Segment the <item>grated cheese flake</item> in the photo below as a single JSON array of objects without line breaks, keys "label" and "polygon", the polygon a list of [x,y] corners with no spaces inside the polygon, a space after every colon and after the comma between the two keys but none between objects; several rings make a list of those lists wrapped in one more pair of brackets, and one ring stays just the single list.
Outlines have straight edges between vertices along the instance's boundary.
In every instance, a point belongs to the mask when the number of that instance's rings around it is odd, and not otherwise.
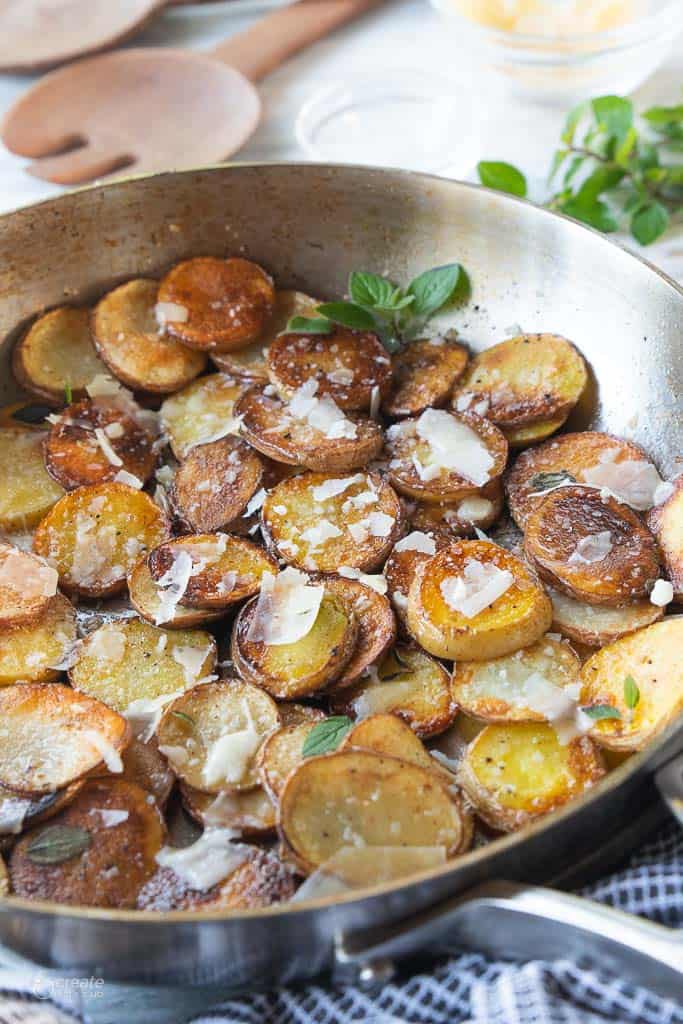
[{"label": "grated cheese flake", "polygon": [[430,446],[430,465],[424,468],[423,472],[430,472],[434,469],[458,473],[480,487],[490,479],[489,472],[494,464],[494,459],[475,431],[444,410],[427,409],[419,418],[416,424],[416,434]]},{"label": "grated cheese flake", "polygon": [[169,868],[191,888],[200,891],[207,891],[230,875],[248,858],[248,847],[234,845],[231,841],[239,835],[233,829],[207,829],[197,841],[188,847],[180,848],[164,847],[156,854],[156,860],[159,866]]},{"label": "grated cheese flake", "polygon": [[589,535],[580,539],[568,560],[569,564],[593,564],[603,561],[613,549],[611,531],[602,531],[596,534]]},{"label": "grated cheese flake", "polygon": [[395,546],[394,551],[399,552],[413,550],[427,554],[431,556],[436,553],[436,543],[433,537],[421,531],[413,531],[401,540]]},{"label": "grated cheese flake", "polygon": [[491,605],[513,585],[514,577],[508,570],[501,570],[494,565],[482,563],[474,559],[470,559],[465,563],[463,575],[450,577],[443,580],[440,586],[441,593],[446,603],[451,609],[468,618],[473,618]]},{"label": "grated cheese flake", "polygon": [[267,573],[262,577],[261,588],[254,615],[248,633],[248,640],[274,646],[295,643],[308,634],[315,624],[324,594],[324,585],[311,585],[306,574],[291,567],[277,574]]},{"label": "grated cheese flake", "polygon": [[345,416],[343,412],[329,395],[325,395],[321,398],[317,398],[318,382],[312,379],[306,382],[294,392],[288,407],[288,411],[294,418],[307,423],[322,433],[329,439],[354,439],[357,435],[357,426]]}]

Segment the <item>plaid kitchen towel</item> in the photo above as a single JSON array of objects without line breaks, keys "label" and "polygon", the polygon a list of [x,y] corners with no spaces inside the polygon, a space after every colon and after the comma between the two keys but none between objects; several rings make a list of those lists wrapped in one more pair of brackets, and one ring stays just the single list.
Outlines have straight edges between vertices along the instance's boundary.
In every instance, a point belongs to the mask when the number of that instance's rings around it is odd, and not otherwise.
[{"label": "plaid kitchen towel", "polygon": [[[601,970],[599,964],[538,960],[523,965],[489,961],[476,954],[456,954],[439,959],[421,973],[405,974],[375,994],[351,987],[336,990],[314,985],[229,1000],[198,1016],[177,1015],[159,1019],[165,1024],[270,1024],[443,1024],[683,1024],[683,991],[680,1000],[661,999],[655,992],[633,986],[627,978],[616,978]],[[583,890],[583,895],[675,928],[683,928],[683,831],[671,825],[633,857],[625,869]],[[0,1024],[70,1024],[83,1018],[78,990],[56,991],[48,983],[12,969],[0,971]],[[121,1005],[110,1018],[104,1009],[108,1003],[106,988],[102,995],[102,1013],[91,1018],[111,1024],[128,1024],[129,1016]]]}]

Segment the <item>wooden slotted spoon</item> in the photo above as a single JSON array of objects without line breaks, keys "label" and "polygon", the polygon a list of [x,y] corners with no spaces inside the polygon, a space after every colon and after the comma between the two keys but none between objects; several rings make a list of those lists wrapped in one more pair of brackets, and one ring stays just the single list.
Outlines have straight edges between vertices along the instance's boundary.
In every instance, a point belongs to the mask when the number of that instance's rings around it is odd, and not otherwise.
[{"label": "wooden slotted spoon", "polygon": [[33,176],[59,184],[72,185],[94,180],[129,167],[138,173],[185,168],[222,161],[237,151],[253,133],[260,117],[261,103],[254,83],[299,51],[345,23],[380,4],[384,0],[303,0],[275,11],[207,53],[167,49],[131,48],[80,61],[47,75],[19,99],[6,114],[0,135],[8,150],[36,161],[26,168]]}]

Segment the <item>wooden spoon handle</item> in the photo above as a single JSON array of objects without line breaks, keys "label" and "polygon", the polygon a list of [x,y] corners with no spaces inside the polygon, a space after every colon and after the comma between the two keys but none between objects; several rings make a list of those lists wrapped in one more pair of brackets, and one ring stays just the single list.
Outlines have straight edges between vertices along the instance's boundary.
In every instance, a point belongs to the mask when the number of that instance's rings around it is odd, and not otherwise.
[{"label": "wooden spoon handle", "polygon": [[239,70],[251,81],[257,81],[278,67],[294,54],[328,34],[341,25],[380,5],[385,0],[298,0],[298,2],[276,10],[245,31],[228,39],[210,52],[211,56]]}]

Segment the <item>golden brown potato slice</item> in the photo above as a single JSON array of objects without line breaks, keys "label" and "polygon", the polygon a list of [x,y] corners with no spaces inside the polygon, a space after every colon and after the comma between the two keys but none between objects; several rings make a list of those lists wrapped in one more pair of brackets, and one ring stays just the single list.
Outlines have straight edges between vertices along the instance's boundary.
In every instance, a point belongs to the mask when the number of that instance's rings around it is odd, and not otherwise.
[{"label": "golden brown potato slice", "polygon": [[149,555],[148,566],[153,580],[162,585],[175,575],[182,573],[185,563],[190,574],[182,594],[183,603],[191,607],[221,609],[242,601],[258,592],[264,573],[277,574],[277,563],[261,548],[247,540],[223,533],[186,536],[167,541],[154,549]]},{"label": "golden brown potato slice", "polygon": [[[52,425],[45,442],[45,463],[49,473],[65,490],[113,481],[125,474],[137,478],[141,487],[151,475],[156,465],[156,455],[153,449],[153,438],[131,417],[118,406],[103,399],[85,399],[67,407]],[[133,483],[125,478],[120,482]]]},{"label": "golden brown potato slice", "polygon": [[123,772],[116,777],[104,766],[94,771],[91,775],[101,778],[117,777],[133,783],[152,794],[162,812],[167,804],[175,783],[175,775],[168,766],[167,762],[159,752],[156,738],[152,737],[149,741],[145,742],[134,737],[122,755]]},{"label": "golden brown potato slice", "polygon": [[120,483],[108,483],[78,489],[65,495],[40,522],[34,537],[34,551],[48,560],[58,570],[61,586],[68,592],[90,597],[110,596],[125,588],[126,577],[142,554],[160,544],[169,533],[169,525],[163,513],[147,494]]},{"label": "golden brown potato slice", "polygon": [[447,784],[438,773],[398,759],[358,750],[346,750],[305,760],[289,777],[281,796],[280,807],[280,826],[283,837],[302,872],[309,873],[327,861],[343,846],[443,846],[448,856],[453,856],[463,851],[467,841],[467,829],[459,799],[451,793]]},{"label": "golden brown potato slice", "polygon": [[[513,654],[487,661],[471,662],[458,662],[455,666],[451,683],[453,697],[460,708],[470,715],[492,722],[533,721],[545,721],[565,717],[571,709],[571,701],[576,699],[581,662],[567,643],[545,636],[536,643]],[[569,688],[569,692],[563,697],[564,688]]]},{"label": "golden brown potato slice", "polygon": [[517,427],[549,420],[568,414],[581,396],[588,379],[586,364],[574,345],[561,336],[552,334],[527,334],[508,339],[476,355],[471,362],[454,395],[454,406],[459,409],[482,404],[482,413],[499,426]]},{"label": "golden brown potato slice", "polygon": [[524,553],[542,578],[570,597],[593,604],[620,605],[647,595],[659,574],[659,559],[655,541],[637,514],[621,502],[596,490],[574,486],[558,488],[547,495],[543,502],[535,506],[526,521]]},{"label": "golden brown potato slice", "polygon": [[443,533],[451,537],[471,535],[477,529],[485,531],[500,517],[503,509],[503,489],[501,479],[497,478],[480,489],[478,493],[455,502],[447,502],[438,504],[418,502],[411,513],[411,523],[414,530],[427,532],[434,531]]},{"label": "golden brown potato slice", "polygon": [[103,297],[94,309],[91,320],[92,336],[99,355],[118,379],[135,390],[160,394],[171,393],[185,386],[205,368],[207,360],[203,353],[191,350],[165,333],[156,316],[158,281],[144,279],[135,279],[120,286]]},{"label": "golden brown potato slice", "polygon": [[223,259],[204,257],[181,262],[171,269],[161,281],[158,292],[158,315],[163,316],[167,332],[191,347],[205,351],[228,351],[240,348],[260,336],[273,311],[275,300],[275,292],[272,279],[260,266],[248,260],[237,257]]},{"label": "golden brown potato slice", "polygon": [[255,839],[269,839],[275,834],[276,824],[276,808],[262,787],[246,791],[231,792],[222,791],[217,794],[200,792],[185,783],[181,783],[180,789],[184,806],[190,816],[204,828],[226,828],[240,833],[244,838]]},{"label": "golden brown potato slice", "polygon": [[172,632],[156,628],[135,618],[124,622],[105,624],[83,640],[76,662],[69,671],[70,680],[74,688],[95,697],[115,710],[132,715],[137,706],[141,714],[148,709],[146,705],[156,702],[159,708],[163,706],[164,699],[169,700],[211,674],[216,664],[216,643],[209,634],[198,630],[177,630]]},{"label": "golden brown potato slice", "polygon": [[444,731],[453,721],[457,708],[451,693],[448,674],[441,664],[417,647],[397,646],[373,672],[354,686],[332,695],[332,710],[337,714],[346,714],[357,719],[384,713],[392,713],[405,720],[419,737],[429,737]]},{"label": "golden brown potato slice", "polygon": [[161,423],[176,459],[183,460],[195,446],[213,442],[229,434],[237,434],[239,422],[234,418],[234,405],[245,389],[244,383],[219,373],[201,377],[164,401],[160,410]]},{"label": "golden brown potato slice", "polygon": [[599,751],[588,737],[581,737],[563,746],[552,726],[545,723],[515,722],[486,726],[469,745],[458,774],[458,780],[478,814],[493,828],[508,832],[517,830],[574,799],[605,775],[605,767]]},{"label": "golden brown potato slice", "polygon": [[212,443],[202,445],[192,450],[177,469],[170,491],[170,498],[176,513],[190,531],[198,533],[211,533],[224,527],[229,529],[233,521],[243,515],[250,501],[262,486],[263,464],[258,455],[245,443],[233,437],[226,437]]},{"label": "golden brown potato slice", "polygon": [[266,736],[280,726],[280,720],[276,704],[267,693],[249,683],[236,680],[224,680],[199,685],[179,696],[165,711],[157,730],[158,747],[179,777],[190,786],[203,792],[212,793],[249,790],[258,786],[257,762],[258,752]]},{"label": "golden brown potato slice", "polygon": [[550,587],[545,587],[551,599],[553,608],[553,617],[552,628],[573,642],[591,648],[601,647],[618,639],[654,623],[663,617],[664,609],[653,604],[648,598],[618,608],[604,605],[592,605],[578,601]]},{"label": "golden brown potato slice", "polygon": [[235,414],[242,418],[241,432],[253,447],[263,454],[275,460],[317,471],[343,472],[363,467],[380,453],[384,442],[381,427],[371,419],[355,415],[340,421],[351,436],[337,436],[330,438],[324,431],[313,426],[305,419],[296,418],[291,414],[289,406],[276,396],[267,394],[260,387],[253,387],[236,403]]},{"label": "golden brown potato slice", "polygon": [[683,475],[675,481],[675,491],[663,504],[652,509],[648,516],[647,522],[658,543],[667,576],[674,588],[674,602],[683,603]]},{"label": "golden brown potato slice", "polygon": [[469,356],[467,349],[458,343],[439,338],[414,341],[392,359],[393,383],[391,392],[385,399],[382,407],[385,414],[393,418],[417,416],[426,409],[446,405],[454,386],[465,371]]},{"label": "golden brown potato slice", "polygon": [[[213,610],[191,607],[180,602],[169,609],[164,600],[166,589],[158,585],[149,572],[147,557],[145,554],[136,564],[127,579],[130,601],[133,607],[143,619],[154,625],[162,625],[167,629],[189,629],[199,627],[219,619],[224,615],[224,609]],[[170,609],[171,617],[167,617]]]},{"label": "golden brown potato slice", "polygon": [[423,502],[444,503],[460,503],[469,498],[480,497],[482,488],[498,478],[504,471],[508,453],[508,444],[500,430],[486,419],[469,412],[459,414],[429,409],[419,417],[405,420],[390,427],[386,434],[386,448],[390,459],[388,475],[390,481],[400,493]]},{"label": "golden brown potato slice", "polygon": [[22,625],[0,628],[0,687],[19,682],[46,683],[57,679],[77,640],[77,623],[76,612],[70,600],[57,593],[49,602],[44,611],[31,621]]},{"label": "golden brown potato slice", "polygon": [[17,793],[36,794],[53,792],[80,778],[104,761],[113,767],[120,766],[120,753],[131,740],[130,727],[124,718],[97,700],[77,694],[66,685],[52,684],[28,684],[6,687],[0,691],[0,785]]},{"label": "golden brown potato slice", "polygon": [[386,597],[373,589],[355,580],[330,577],[324,577],[327,592],[335,595],[350,608],[358,624],[356,647],[342,674],[330,685],[328,692],[334,693],[357,682],[373,664],[379,660],[393,645],[396,637],[396,623],[390,602]]},{"label": "golden brown potato slice", "polygon": [[395,545],[384,566],[384,573],[388,587],[388,594],[403,635],[408,635],[407,620],[408,594],[418,566],[427,561],[438,551],[452,543],[452,535],[441,530],[426,529],[428,530],[415,529]]},{"label": "golden brown potato slice", "polygon": [[439,765],[431,756],[421,741],[407,724],[394,714],[380,713],[360,720],[346,733],[339,747],[340,751],[351,748],[370,750],[375,753],[395,757],[429,770],[439,770]]},{"label": "golden brown potato slice", "polygon": [[34,527],[50,510],[64,493],[63,489],[51,478],[45,467],[43,452],[43,442],[46,435],[42,432],[18,428],[2,428],[0,432],[0,529],[11,531],[27,531]]},{"label": "golden brown potato slice", "polygon": [[354,611],[333,592],[325,590],[317,615],[311,628],[303,637],[291,643],[269,644],[261,640],[250,638],[257,613],[257,600],[252,600],[240,611],[233,628],[231,654],[237,670],[242,677],[263,688],[278,699],[291,700],[312,694],[335,681],[343,671],[353,655],[358,640],[358,624]]},{"label": "golden brown potato slice", "polygon": [[430,754],[438,764],[454,778],[472,740],[486,727],[486,723],[470,716],[459,709],[453,722],[449,728],[429,743],[429,750]]},{"label": "golden brown potato slice", "polygon": [[611,709],[612,717],[597,718],[590,735],[601,745],[614,750],[627,751],[640,750],[683,711],[683,663],[681,656],[683,637],[683,616],[669,618],[616,641],[595,653],[584,663],[581,673],[582,687],[580,700],[583,707],[592,708],[595,717],[595,707]]},{"label": "golden brown potato slice", "polygon": [[267,348],[286,328],[290,319],[296,316],[315,317],[315,310],[322,300],[313,298],[307,294],[293,290],[276,290],[274,310],[257,340],[238,350],[226,352],[212,352],[211,357],[219,370],[239,378],[268,384]]},{"label": "golden brown potato slice", "polygon": [[56,594],[58,578],[55,570],[41,559],[8,543],[0,541],[0,630],[28,623],[41,617]]},{"label": "golden brown potato slice", "polygon": [[18,896],[84,906],[134,908],[141,888],[156,869],[156,855],[161,848],[165,835],[164,821],[155,801],[150,801],[148,792],[127,780],[89,780],[72,803],[46,825],[32,830],[20,839],[12,851],[9,867],[13,891]]},{"label": "golden brown potato slice", "polygon": [[505,483],[510,512],[521,529],[525,529],[527,519],[534,507],[545,499],[550,488],[575,482],[585,483],[585,473],[606,461],[614,462],[617,466],[627,462],[639,462],[647,459],[639,446],[604,433],[587,431],[577,433],[568,433],[520,454],[506,477]]},{"label": "golden brown potato slice", "polygon": [[263,786],[272,799],[277,804],[286,781],[291,771],[303,761],[303,749],[306,739],[318,723],[312,719],[300,723],[282,727],[271,734],[266,740],[261,748],[259,756],[259,775]]},{"label": "golden brown potato slice", "polygon": [[106,373],[106,368],[98,357],[91,338],[89,323],[90,312],[86,309],[64,306],[52,310],[37,319],[14,347],[12,369],[21,388],[55,406],[60,406],[65,402],[65,389],[70,388],[74,401],[85,397],[85,386],[99,374]]},{"label": "golden brown potato slice", "polygon": [[315,571],[338,573],[345,566],[368,573],[382,564],[402,531],[403,513],[399,499],[392,487],[376,474],[367,472],[343,475],[307,472],[278,484],[266,497],[262,510],[262,522],[269,541],[279,556],[291,565]]},{"label": "golden brown potato slice", "polygon": [[551,603],[537,579],[521,561],[504,549],[485,541],[459,541],[442,550],[417,569],[408,597],[408,622],[411,633],[426,650],[438,657],[456,660],[482,661],[508,654],[534,643],[549,629],[552,615]]},{"label": "golden brown potato slice", "polygon": [[548,420],[543,420],[532,424],[517,426],[502,426],[501,428],[506,437],[511,448],[525,448],[533,444],[538,444],[551,436],[561,428],[568,418],[568,414],[564,414]]},{"label": "golden brown potato slice", "polygon": [[329,395],[342,410],[370,410],[374,388],[381,397],[388,392],[391,381],[391,360],[375,333],[357,331],[337,325],[329,334],[282,333],[269,346],[267,360],[269,376],[282,398],[289,400],[300,387],[310,381],[317,381],[316,397]]}]

